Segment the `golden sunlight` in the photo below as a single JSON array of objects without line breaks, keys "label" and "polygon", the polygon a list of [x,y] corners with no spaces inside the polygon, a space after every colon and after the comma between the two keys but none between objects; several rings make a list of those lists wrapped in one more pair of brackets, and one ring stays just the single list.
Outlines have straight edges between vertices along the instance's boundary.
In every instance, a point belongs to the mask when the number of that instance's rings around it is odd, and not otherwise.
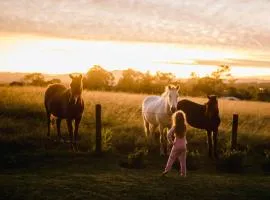
[{"label": "golden sunlight", "polygon": [[[217,61],[221,62],[227,59],[240,59],[244,56],[238,52],[227,51],[219,49],[211,49],[162,43],[141,43],[102,41],[94,41],[74,40],[62,39],[28,35],[16,35],[14,36],[2,36],[0,39],[0,53],[2,56],[0,60],[0,70],[10,72],[32,72],[51,73],[53,74],[79,72],[84,73],[93,65],[100,65],[107,70],[121,70],[130,68],[144,72],[149,71],[154,74],[156,71],[169,72],[174,73],[177,77],[186,78],[190,76],[191,72],[194,72],[200,76],[204,76],[209,74],[217,68],[217,65],[206,64],[204,65],[197,64],[197,60],[213,61]],[[247,68],[232,66],[232,74],[235,76],[246,76],[270,74],[270,68]]]}]

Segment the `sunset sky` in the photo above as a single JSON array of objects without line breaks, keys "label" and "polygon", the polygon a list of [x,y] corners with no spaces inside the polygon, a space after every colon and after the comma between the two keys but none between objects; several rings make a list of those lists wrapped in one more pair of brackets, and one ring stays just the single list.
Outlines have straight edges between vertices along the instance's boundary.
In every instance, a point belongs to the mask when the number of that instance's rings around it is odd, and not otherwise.
[{"label": "sunset sky", "polygon": [[177,77],[188,77],[193,71],[202,76],[211,73],[220,64],[230,64],[234,76],[270,76],[270,1],[266,0],[146,0],[63,0],[0,0],[0,72],[31,72],[54,73],[86,72],[93,64],[98,64],[108,70],[132,68],[144,72],[148,70],[152,72],[161,71],[174,73]]}]

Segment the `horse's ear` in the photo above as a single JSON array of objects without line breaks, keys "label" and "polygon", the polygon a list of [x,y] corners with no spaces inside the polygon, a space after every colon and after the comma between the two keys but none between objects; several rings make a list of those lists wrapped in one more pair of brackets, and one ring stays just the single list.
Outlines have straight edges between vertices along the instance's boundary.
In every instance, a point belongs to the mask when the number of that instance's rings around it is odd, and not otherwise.
[{"label": "horse's ear", "polygon": [[179,92],[180,87],[178,84],[176,87],[177,92],[178,90]]},{"label": "horse's ear", "polygon": [[208,97],[206,98],[211,99],[211,96],[209,95],[206,96]]},{"label": "horse's ear", "polygon": [[170,90],[171,89],[171,85],[169,85],[166,87]]},{"label": "horse's ear", "polygon": [[80,73],[79,78],[82,79],[82,74],[81,75]]},{"label": "horse's ear", "polygon": [[69,74],[69,76],[72,80],[74,78],[72,74]]}]

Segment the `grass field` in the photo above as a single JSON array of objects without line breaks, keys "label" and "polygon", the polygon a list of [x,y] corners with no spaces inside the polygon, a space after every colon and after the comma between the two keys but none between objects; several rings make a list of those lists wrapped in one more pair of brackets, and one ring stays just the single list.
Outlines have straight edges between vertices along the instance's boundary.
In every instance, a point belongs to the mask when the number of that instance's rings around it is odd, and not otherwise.
[{"label": "grass field", "polygon": [[[166,177],[159,177],[167,158],[161,158],[155,153],[149,153],[146,157],[146,169],[126,169],[119,166],[120,161],[126,159],[128,153],[133,152],[136,147],[141,147],[145,145],[141,113],[141,102],[146,95],[108,92],[84,91],[85,110],[80,129],[79,153],[70,152],[68,145],[58,143],[46,137],[46,125],[43,98],[45,88],[31,87],[0,87],[0,147],[2,160],[0,177],[0,195],[6,199],[177,199],[181,198],[188,199],[194,199],[199,197],[205,199],[270,199],[270,177],[263,174],[254,163],[261,159],[256,155],[250,161],[254,166],[245,173],[239,175],[222,173],[215,171],[215,163],[206,157],[206,134],[202,131],[188,127],[188,134],[189,150],[199,150],[203,163],[201,168],[196,171],[190,171],[185,179],[178,177],[175,170]],[[222,123],[220,127],[219,142],[219,148],[228,148],[230,141],[232,113],[239,113],[239,132],[238,139],[240,144],[247,145],[252,149],[258,148],[262,151],[270,145],[270,103],[219,100],[219,105]],[[102,105],[103,137],[103,145],[108,151],[100,157],[93,154],[95,135],[95,107],[98,103]],[[185,97],[197,102],[203,103],[207,99]],[[66,123],[62,122],[63,135],[67,137]],[[56,139],[56,132],[55,127],[52,131],[52,139]]]},{"label": "grass field", "polygon": [[108,199],[198,199],[269,199],[270,195],[270,176],[256,175],[241,175],[221,174],[208,172],[190,171],[186,178],[179,177],[174,169],[167,177],[161,177],[160,174],[165,159],[153,157],[148,159],[149,164],[146,169],[140,169],[140,170],[120,168],[115,157],[108,154],[101,157],[96,157],[90,154],[84,153],[80,153],[75,155],[71,153],[58,153],[53,152],[45,154],[37,154],[30,159],[35,158],[35,162],[24,167],[2,171],[0,175],[1,194],[1,198],[6,199]]}]

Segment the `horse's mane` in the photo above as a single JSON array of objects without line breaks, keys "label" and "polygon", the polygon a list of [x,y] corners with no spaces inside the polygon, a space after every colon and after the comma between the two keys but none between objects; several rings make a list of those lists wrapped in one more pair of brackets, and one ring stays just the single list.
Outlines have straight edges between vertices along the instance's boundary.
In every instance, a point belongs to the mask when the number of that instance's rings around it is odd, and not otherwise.
[{"label": "horse's mane", "polygon": [[170,88],[171,89],[177,89],[177,87],[173,85],[169,85],[167,86],[166,86],[165,90],[161,95],[161,97],[166,98],[164,97],[168,96]]},{"label": "horse's mane", "polygon": [[161,97],[164,98],[167,96],[168,96],[169,93],[167,89],[166,91],[161,94]]}]

